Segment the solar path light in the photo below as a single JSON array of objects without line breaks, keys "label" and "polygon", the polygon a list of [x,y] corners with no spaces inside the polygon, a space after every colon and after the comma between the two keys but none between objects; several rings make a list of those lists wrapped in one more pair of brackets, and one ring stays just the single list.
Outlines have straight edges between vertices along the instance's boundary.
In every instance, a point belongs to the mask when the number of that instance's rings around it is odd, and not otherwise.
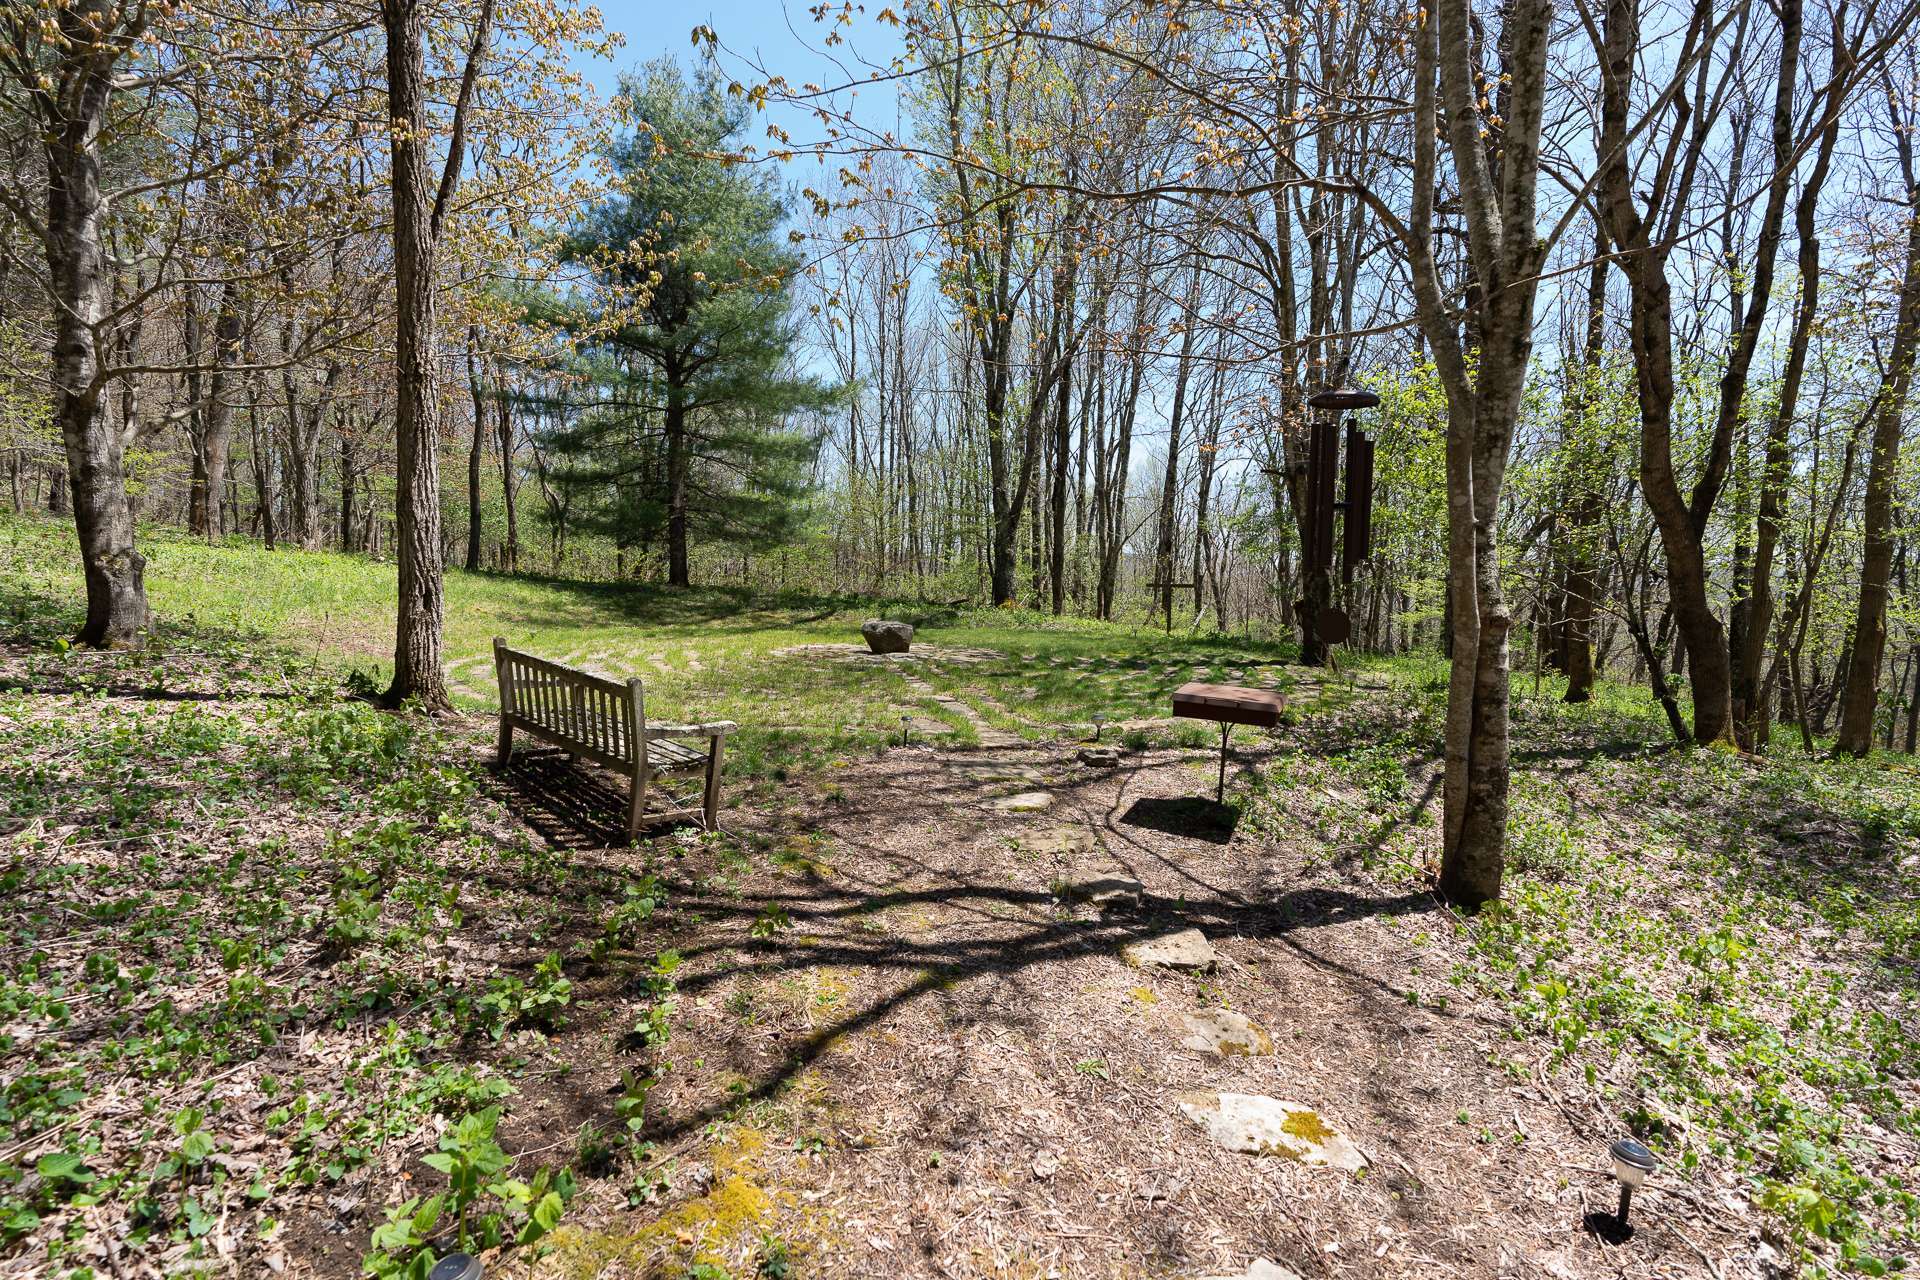
[{"label": "solar path light", "polygon": [[1102,728],[1108,717],[1103,711],[1094,711],[1091,716],[1091,720],[1094,730],[1094,739],[1096,743],[1101,741]]},{"label": "solar path light", "polygon": [[1658,1166],[1658,1160],[1646,1146],[1630,1138],[1621,1138],[1611,1143],[1610,1148],[1614,1176],[1620,1185],[1620,1196],[1615,1220],[1622,1235],[1631,1234],[1628,1219],[1630,1204],[1634,1192]]},{"label": "solar path light", "polygon": [[429,1274],[429,1280],[483,1280],[484,1272],[480,1261],[466,1254],[457,1252],[448,1255],[438,1261]]}]

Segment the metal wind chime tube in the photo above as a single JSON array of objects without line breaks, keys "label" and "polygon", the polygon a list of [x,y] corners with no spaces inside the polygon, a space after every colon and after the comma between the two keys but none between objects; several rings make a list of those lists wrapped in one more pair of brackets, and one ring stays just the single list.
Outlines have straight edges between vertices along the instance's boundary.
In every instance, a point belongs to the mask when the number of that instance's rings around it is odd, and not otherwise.
[{"label": "metal wind chime tube", "polygon": [[[1334,530],[1336,511],[1344,518],[1344,537],[1341,544],[1341,583],[1351,585],[1356,567],[1371,555],[1371,513],[1374,470],[1374,442],[1361,431],[1356,417],[1348,417],[1345,428],[1345,493],[1339,498],[1342,445],[1339,414],[1378,406],[1380,397],[1363,389],[1333,389],[1316,394],[1307,403],[1323,414],[1310,424],[1304,489],[1308,518],[1303,523],[1303,566],[1307,572],[1331,576],[1333,568]],[[1314,619],[1314,632],[1324,641],[1333,645],[1348,640],[1352,624],[1344,610],[1328,605]]]},{"label": "metal wind chime tube", "polygon": [[1346,434],[1346,497],[1343,506],[1345,514],[1345,535],[1342,551],[1342,582],[1351,585],[1355,567],[1365,562],[1371,554],[1371,516],[1375,442],[1360,431],[1357,419],[1348,418]]}]

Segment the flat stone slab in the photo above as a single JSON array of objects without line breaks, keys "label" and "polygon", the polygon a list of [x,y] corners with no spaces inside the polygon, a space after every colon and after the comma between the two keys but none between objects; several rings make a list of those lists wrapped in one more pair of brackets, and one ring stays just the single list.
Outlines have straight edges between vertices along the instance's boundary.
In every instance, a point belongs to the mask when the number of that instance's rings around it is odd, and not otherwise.
[{"label": "flat stone slab", "polygon": [[1180,1043],[1185,1047],[1226,1056],[1268,1056],[1273,1050],[1271,1039],[1263,1028],[1244,1015],[1230,1009],[1216,1008],[1196,1013],[1182,1013],[1177,1016],[1184,1034]]},{"label": "flat stone slab", "polygon": [[1041,812],[1051,807],[1054,798],[1050,793],[1042,791],[1031,791],[1018,793],[990,801],[990,807],[996,811],[1005,814]]},{"label": "flat stone slab", "polygon": [[1153,965],[1182,970],[1197,970],[1213,968],[1217,960],[1217,952],[1198,929],[1188,929],[1159,937],[1129,944],[1123,948],[1122,955],[1126,962],[1137,967]]},{"label": "flat stone slab", "polygon": [[1000,660],[1004,655],[997,651],[963,646],[948,646],[922,643],[909,653],[872,654],[864,643],[854,644],[818,643],[783,647],[772,651],[773,656],[840,661],[863,667],[900,666],[915,665],[931,662],[968,665]]},{"label": "flat stone slab", "polygon": [[1043,784],[1045,780],[1040,772],[1030,766],[1002,763],[961,763],[953,766],[954,772],[974,783],[982,786],[1015,783],[1020,783],[1031,787]]},{"label": "flat stone slab", "polygon": [[1199,1280],[1300,1280],[1298,1273],[1289,1268],[1265,1259],[1254,1259],[1248,1266],[1246,1270],[1228,1275],[1224,1274],[1197,1278]]},{"label": "flat stone slab", "polygon": [[1078,752],[1078,758],[1081,763],[1100,768],[1116,768],[1120,761],[1120,752],[1118,748],[1110,747],[1083,747]]},{"label": "flat stone slab", "polygon": [[1230,1151],[1256,1155],[1284,1156],[1310,1166],[1336,1168],[1351,1172],[1364,1168],[1366,1161],[1350,1139],[1333,1128],[1313,1109],[1298,1103],[1263,1096],[1232,1093],[1195,1092],[1178,1095],[1177,1103],[1188,1118],[1205,1130],[1215,1145]]},{"label": "flat stone slab", "polygon": [[1117,873],[1056,881],[1051,887],[1052,892],[1061,900],[1084,902],[1104,908],[1122,908],[1138,906],[1144,891],[1142,883]]},{"label": "flat stone slab", "polygon": [[1014,838],[1014,842],[1021,851],[1035,855],[1066,859],[1091,852],[1095,846],[1095,838],[1092,832],[1082,827],[1059,827],[1048,830],[1026,832]]}]

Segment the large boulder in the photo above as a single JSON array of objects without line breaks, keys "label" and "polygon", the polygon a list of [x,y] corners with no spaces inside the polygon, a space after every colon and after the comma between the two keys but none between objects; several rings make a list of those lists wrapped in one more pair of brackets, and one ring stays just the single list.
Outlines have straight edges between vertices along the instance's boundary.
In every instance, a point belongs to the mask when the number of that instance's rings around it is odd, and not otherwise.
[{"label": "large boulder", "polygon": [[872,653],[877,654],[907,653],[915,630],[912,625],[904,622],[876,619],[869,619],[862,624],[861,633]]}]

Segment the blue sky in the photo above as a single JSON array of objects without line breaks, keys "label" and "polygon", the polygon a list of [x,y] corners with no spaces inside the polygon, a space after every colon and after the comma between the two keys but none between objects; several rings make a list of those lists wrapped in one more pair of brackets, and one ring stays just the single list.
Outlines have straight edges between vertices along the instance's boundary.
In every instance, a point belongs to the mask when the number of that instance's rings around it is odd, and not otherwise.
[{"label": "blue sky", "polygon": [[[856,10],[852,25],[838,28],[848,43],[830,50],[823,43],[829,27],[813,18],[808,3],[785,4],[778,0],[698,0],[684,5],[662,4],[655,0],[602,0],[601,7],[607,29],[625,34],[627,44],[614,60],[584,59],[577,66],[604,95],[612,93],[618,75],[664,53],[689,64],[696,54],[689,33],[703,23],[717,31],[723,48],[722,65],[732,77],[747,83],[757,78],[755,64],[797,86],[810,82],[832,87],[867,75],[870,63],[883,62],[900,50],[896,30],[870,17],[886,0]],[[856,103],[861,118],[881,128],[891,127],[896,111],[892,82],[863,88]],[[790,130],[797,143],[817,138],[817,129],[804,114],[774,106],[769,117]]]}]

